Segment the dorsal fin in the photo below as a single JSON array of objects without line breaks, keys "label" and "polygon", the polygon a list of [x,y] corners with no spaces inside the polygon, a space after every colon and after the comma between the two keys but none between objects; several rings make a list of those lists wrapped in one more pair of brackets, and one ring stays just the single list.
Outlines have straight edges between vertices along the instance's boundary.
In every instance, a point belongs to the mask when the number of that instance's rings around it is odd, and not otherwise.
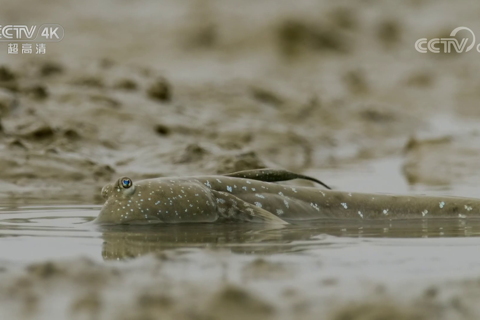
[{"label": "dorsal fin", "polygon": [[284,170],[276,169],[258,169],[254,170],[248,170],[225,174],[225,176],[249,179],[262,181],[269,182],[273,182],[286,181],[296,179],[300,179],[312,181],[321,185],[330,190],[332,189],[321,181],[311,177],[299,174]]}]

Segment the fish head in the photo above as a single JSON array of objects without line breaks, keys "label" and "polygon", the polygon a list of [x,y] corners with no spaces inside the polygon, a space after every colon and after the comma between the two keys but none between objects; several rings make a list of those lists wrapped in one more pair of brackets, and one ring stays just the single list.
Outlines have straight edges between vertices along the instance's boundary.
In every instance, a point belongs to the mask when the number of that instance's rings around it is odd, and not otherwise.
[{"label": "fish head", "polygon": [[127,177],[121,177],[116,181],[106,185],[102,188],[101,193],[102,197],[106,200],[98,216],[94,221],[95,223],[102,224],[131,224],[137,222],[146,223],[150,220],[144,218],[141,207],[137,206],[138,200],[135,200],[142,191],[142,186],[134,184],[133,180]]},{"label": "fish head", "polygon": [[142,224],[204,222],[212,222],[217,220],[218,216],[215,198],[210,188],[196,179],[179,179],[163,178],[150,179],[133,182],[129,177],[122,177],[115,182],[104,186],[101,192],[102,196],[106,201],[94,223],[100,224]]}]

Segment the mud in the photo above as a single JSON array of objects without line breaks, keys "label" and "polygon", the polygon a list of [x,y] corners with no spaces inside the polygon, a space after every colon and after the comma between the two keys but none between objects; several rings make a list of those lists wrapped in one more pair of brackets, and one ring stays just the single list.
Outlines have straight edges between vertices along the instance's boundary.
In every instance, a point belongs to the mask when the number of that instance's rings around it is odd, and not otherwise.
[{"label": "mud", "polygon": [[[7,43],[0,43],[0,204],[5,208],[56,201],[67,204],[101,204],[100,191],[103,185],[125,175],[137,180],[154,177],[222,173],[267,167],[282,168],[313,175],[337,189],[357,191],[443,194],[478,197],[479,168],[478,53],[420,54],[413,48],[416,39],[448,36],[455,27],[466,26],[479,33],[480,23],[474,13],[479,9],[479,2],[464,0],[460,6],[447,1],[406,1],[399,3],[364,1],[249,1],[213,0],[128,2],[66,1],[50,0],[39,5],[30,0],[1,3],[0,24],[59,23],[67,32],[62,43],[48,43],[46,55],[7,55]],[[106,232],[102,256],[107,260],[148,254],[136,261],[99,263],[77,258],[22,265],[6,259],[0,263],[0,318],[5,319],[224,319],[289,319],[354,319],[477,319],[478,274],[469,274],[450,280],[448,271],[439,278],[423,282],[409,274],[402,277],[403,287],[378,277],[346,279],[362,262],[354,260],[344,274],[320,279],[296,280],[326,261],[309,260],[304,256],[295,256],[307,269],[298,269],[272,255],[284,251],[251,249],[251,256],[242,259],[248,248],[225,256],[208,250],[184,255],[170,238],[171,256],[153,256],[148,241],[155,249],[159,238],[137,232],[121,238]],[[196,238],[190,229],[173,231],[176,236],[205,247],[218,239],[207,236]],[[206,260],[215,270],[210,282],[194,266]],[[190,278],[180,271],[172,279],[164,268],[172,264],[193,273]],[[4,227],[1,240],[5,249],[17,231]],[[392,236],[425,236],[402,229]],[[331,234],[357,237],[361,234],[328,230]]]},{"label": "mud", "polygon": [[[311,274],[307,277],[300,276],[302,267],[295,261],[269,262],[270,258],[260,260],[253,258],[233,258],[226,252],[196,252],[173,253],[141,258],[128,264],[104,264],[85,259],[35,263],[26,267],[11,264],[2,268],[0,290],[2,313],[5,318],[24,319],[65,318],[86,319],[223,319],[227,317],[234,319],[316,319],[320,316],[324,319],[340,320],[355,319],[475,319],[480,313],[477,302],[480,292],[478,277],[444,281],[438,280],[433,283],[419,279],[397,284],[333,278],[324,280],[317,274]],[[185,270],[184,266],[191,263],[197,264],[196,268],[203,273],[203,280],[191,274],[186,276],[178,268]],[[362,297],[346,292],[353,285]],[[246,266],[239,270],[235,264],[241,261]],[[215,261],[223,261],[220,268]],[[322,268],[318,261],[310,261],[318,264],[318,268]],[[303,285],[295,288],[295,283]],[[205,285],[208,278],[210,285]],[[408,287],[408,293],[403,292]]]}]

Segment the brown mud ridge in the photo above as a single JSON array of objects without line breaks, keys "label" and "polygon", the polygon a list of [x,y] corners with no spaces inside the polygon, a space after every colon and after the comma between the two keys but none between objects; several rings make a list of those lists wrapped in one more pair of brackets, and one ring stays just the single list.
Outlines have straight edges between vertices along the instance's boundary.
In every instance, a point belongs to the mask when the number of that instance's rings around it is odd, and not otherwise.
[{"label": "brown mud ridge", "polygon": [[[403,163],[402,171],[409,184],[445,188],[447,194],[452,186],[478,187],[480,180],[480,143],[478,132],[480,89],[478,54],[420,54],[413,49],[416,39],[446,37],[457,26],[467,26],[480,35],[479,2],[470,0],[463,3],[417,0],[392,3],[388,1],[265,1],[211,0],[179,1],[168,0],[136,2],[66,1],[52,0],[42,3],[26,0],[3,3],[0,20],[24,24],[60,23],[67,32],[61,43],[48,43],[46,56],[6,55],[7,45],[0,47],[0,198],[66,199],[83,203],[102,202],[100,191],[105,184],[125,175],[136,181],[152,177],[222,173],[267,167],[290,169],[299,173],[368,163],[386,156],[399,157]],[[232,275],[219,256],[212,254],[209,268],[199,268],[200,259],[184,258],[178,249],[176,259],[153,255],[125,263],[96,263],[84,260],[41,262],[25,267],[6,263],[0,265],[0,319],[317,319],[354,320],[413,319],[478,319],[479,280],[474,278],[417,287],[406,279],[406,287],[389,289],[381,280],[343,284],[348,272],[337,278],[307,280],[305,285],[282,285],[303,273],[267,258],[262,261],[247,261]],[[302,260],[298,263],[317,271],[317,264]],[[228,256],[227,262],[242,258],[241,254]],[[348,188],[325,180],[335,188]],[[344,296],[357,289],[351,300]],[[187,267],[192,272],[174,273]],[[244,279],[256,279],[246,285]]]},{"label": "brown mud ridge", "polygon": [[[241,80],[228,81],[213,87],[210,83],[193,85],[171,82],[161,74],[140,67],[126,67],[99,61],[73,67],[51,62],[34,62],[16,69],[5,66],[0,67],[0,158],[1,181],[6,185],[0,192],[4,196],[13,193],[34,196],[97,198],[101,187],[121,175],[127,175],[136,180],[152,177],[225,173],[267,167],[286,168],[295,171],[326,168],[391,155],[401,156],[402,149],[406,151],[405,174],[411,183],[448,183],[456,175],[448,170],[436,181],[437,170],[422,170],[438,160],[435,151],[423,153],[422,140],[412,140],[414,135],[429,127],[426,120],[416,118],[417,111],[379,104],[346,102],[364,99],[353,93],[343,100],[321,101],[308,94],[302,97],[281,92]],[[477,171],[477,153],[468,150],[471,146],[468,141],[460,148],[453,143],[460,139],[450,139],[448,144],[435,144],[439,154],[454,144],[455,157],[471,164],[464,172]],[[455,167],[456,163],[444,161],[438,164],[444,168]],[[359,81],[357,72],[349,81]],[[479,144],[472,137],[473,145]]]},{"label": "brown mud ridge", "polygon": [[[268,258],[249,257],[247,261],[242,261],[243,267],[238,270],[237,261],[227,260],[229,254],[207,252],[200,260],[188,253],[170,252],[144,258],[125,264],[107,264],[94,262],[86,259],[75,259],[70,261],[46,262],[37,263],[26,266],[12,265],[3,266],[0,275],[0,303],[2,318],[10,319],[220,319],[305,319],[358,320],[475,319],[480,315],[477,301],[480,295],[480,284],[477,278],[458,281],[446,281],[433,284],[421,284],[411,283],[408,295],[398,287],[390,287],[371,281],[342,285],[342,280],[334,278],[318,279],[314,277],[304,287],[295,285],[295,270],[292,265],[273,261]],[[204,276],[192,279],[191,275],[182,274],[182,264],[197,263]],[[342,290],[348,290],[348,285],[361,286],[362,298],[341,294]],[[212,261],[224,260],[223,269],[218,269]]]},{"label": "brown mud ridge", "polygon": [[[120,175],[128,175],[137,180],[150,177],[218,173],[266,167],[280,167],[294,171],[314,170],[392,155],[403,157],[401,151],[408,141],[426,132],[434,132],[434,138],[450,137],[455,145],[457,132],[448,129],[448,123],[436,123],[439,114],[478,119],[478,75],[473,71],[477,62],[472,55],[448,54],[418,54],[412,45],[419,37],[433,37],[449,32],[451,26],[436,18],[451,14],[447,7],[415,0],[395,7],[385,3],[337,3],[306,1],[294,6],[273,1],[245,4],[241,15],[236,14],[236,1],[193,1],[184,4],[163,0],[161,14],[155,1],[145,3],[141,11],[131,3],[118,4],[113,24],[108,10],[94,1],[70,5],[75,17],[60,19],[56,1],[51,1],[42,12],[24,10],[25,4],[10,3],[0,14],[6,20],[20,11],[25,20],[59,21],[69,33],[69,42],[50,44],[47,56],[8,55],[0,59],[0,196],[19,194],[46,197],[97,197],[101,186]],[[457,176],[445,166],[464,166],[453,161],[440,161],[433,156],[422,159],[424,152],[413,151],[415,155],[407,155],[405,173],[410,183],[449,184]],[[454,147],[456,158],[465,158],[471,171],[479,172],[477,162],[463,147]],[[476,22],[469,14],[478,4],[472,1],[469,6],[455,9],[473,29]],[[423,10],[435,12],[427,29],[410,21],[424,21]],[[434,171],[425,173],[421,168],[439,167],[443,177],[438,178]],[[125,19],[138,26],[133,34]],[[132,36],[113,40],[112,33]]]},{"label": "brown mud ridge", "polygon": [[[367,107],[348,111],[349,107],[322,106],[318,100],[303,99],[298,101],[281,97],[276,93],[241,81],[223,84],[213,89],[209,84],[192,87],[172,84],[161,75],[138,68],[104,65],[100,61],[89,68],[82,66],[74,69],[55,63],[33,63],[18,70],[4,66],[0,68],[1,149],[0,164],[2,180],[24,188],[26,193],[41,194],[41,191],[58,190],[63,195],[96,195],[103,185],[119,175],[129,175],[136,179],[164,176],[221,173],[267,167],[281,167],[302,171],[308,168],[325,166],[343,160],[334,155],[342,149],[351,149],[350,153],[360,152],[361,144],[372,144],[379,139],[377,133],[371,134],[370,122],[384,141],[382,132],[395,138],[397,134],[391,132],[392,126],[398,126],[397,133],[422,123],[398,110]],[[360,130],[372,135],[359,143],[353,135]],[[338,147],[335,135],[347,135]],[[351,114],[351,119],[345,123],[341,120],[344,114]],[[68,188],[72,182],[76,182],[76,188]],[[375,153],[389,152],[381,149]]]}]

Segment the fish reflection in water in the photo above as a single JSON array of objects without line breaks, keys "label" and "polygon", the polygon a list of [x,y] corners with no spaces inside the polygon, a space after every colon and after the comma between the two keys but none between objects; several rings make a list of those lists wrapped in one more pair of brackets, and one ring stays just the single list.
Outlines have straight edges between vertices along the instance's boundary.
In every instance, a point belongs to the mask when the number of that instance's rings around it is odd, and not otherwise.
[{"label": "fish reflection in water", "polygon": [[102,253],[103,259],[121,259],[137,257],[149,253],[181,248],[197,248],[226,249],[235,253],[259,253],[263,254],[291,252],[297,250],[289,245],[292,241],[309,240],[315,233],[304,230],[296,230],[296,228],[289,228],[281,230],[281,227],[275,226],[220,224],[215,225],[207,224],[192,224],[188,225],[146,226],[110,227],[103,232],[104,243]]},{"label": "fish reflection in water", "polygon": [[181,248],[192,249],[218,249],[240,254],[285,254],[305,251],[312,248],[323,247],[334,247],[347,245],[365,238],[406,238],[451,237],[480,236],[480,219],[472,219],[441,218],[437,219],[423,219],[364,221],[330,219],[320,222],[289,226],[250,224],[197,224],[142,226],[114,226],[102,227],[103,241],[102,255],[105,260],[116,260],[129,259],[152,253],[157,253]]}]

